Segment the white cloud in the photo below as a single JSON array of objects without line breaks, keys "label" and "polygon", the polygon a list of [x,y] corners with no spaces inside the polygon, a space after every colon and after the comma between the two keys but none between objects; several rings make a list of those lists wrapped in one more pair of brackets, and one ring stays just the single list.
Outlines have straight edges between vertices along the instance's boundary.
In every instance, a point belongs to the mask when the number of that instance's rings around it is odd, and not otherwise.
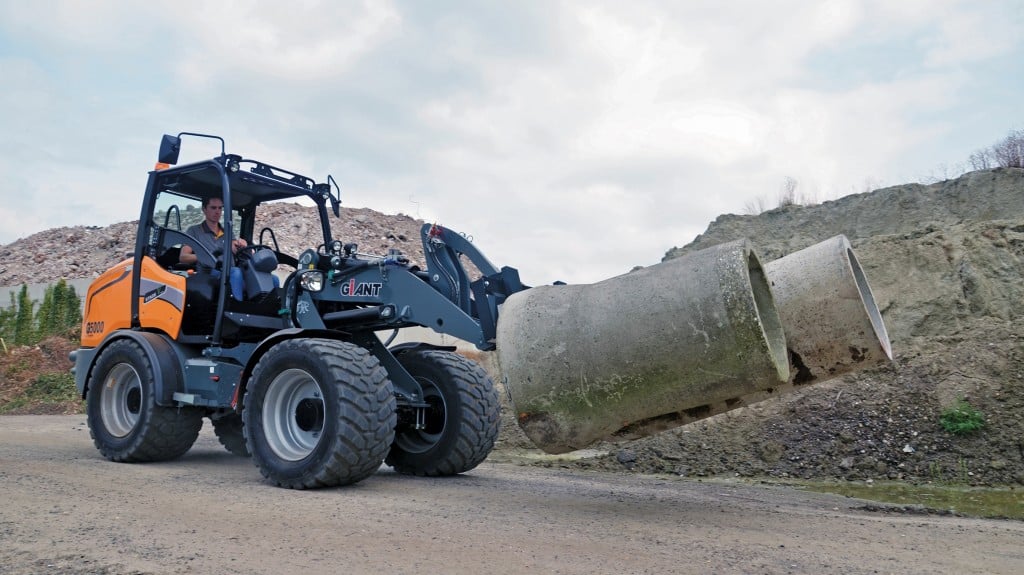
[{"label": "white cloud", "polygon": [[[258,2],[151,4],[48,2],[0,4],[0,173],[2,242],[56,225],[112,223],[137,217],[137,203],[161,133],[186,130],[220,134],[234,151],[321,179],[331,172],[342,185],[345,203],[435,220],[472,235],[495,263],[521,267],[526,282],[594,281],[657,261],[668,248],[687,243],[721,212],[741,212],[759,196],[772,206],[784,177],[795,177],[802,191],[823,200],[862,189],[866,180],[895,184],[1001,137],[1021,120],[1005,117],[968,119],[963,110],[1012,109],[1022,81],[991,63],[1020,57],[1021,10],[1011,2],[836,0],[821,2],[532,2],[485,5],[471,2],[424,6],[413,2]],[[196,145],[183,152],[210,155],[220,150]],[[991,140],[963,142],[965,131]]]},{"label": "white cloud", "polygon": [[358,61],[400,31],[401,18],[392,3],[381,0],[358,0],[342,2],[201,3],[202,9],[175,11],[167,15],[183,33],[182,42],[176,43],[174,53],[181,58],[175,68],[180,79],[192,89],[201,90],[213,79],[225,75],[235,79],[240,75],[272,78],[273,82],[289,84],[294,88],[308,89],[317,84],[343,75]]}]

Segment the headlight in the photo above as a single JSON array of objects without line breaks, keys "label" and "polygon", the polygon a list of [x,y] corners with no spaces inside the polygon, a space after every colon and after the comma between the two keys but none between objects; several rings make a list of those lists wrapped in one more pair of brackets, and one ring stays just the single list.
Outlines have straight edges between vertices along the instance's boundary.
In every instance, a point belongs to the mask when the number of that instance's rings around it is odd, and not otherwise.
[{"label": "headlight", "polygon": [[299,283],[302,289],[311,292],[319,292],[323,289],[324,279],[324,274],[320,271],[306,271],[300,276]]}]

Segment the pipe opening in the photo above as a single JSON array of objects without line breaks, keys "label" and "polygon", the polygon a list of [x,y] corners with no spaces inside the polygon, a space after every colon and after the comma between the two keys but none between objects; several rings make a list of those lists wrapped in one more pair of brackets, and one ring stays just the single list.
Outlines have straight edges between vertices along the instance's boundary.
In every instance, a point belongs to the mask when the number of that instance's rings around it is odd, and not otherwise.
[{"label": "pipe opening", "polygon": [[786,381],[789,377],[789,359],[786,348],[783,328],[766,275],[757,257],[753,252],[749,252],[747,262],[748,274],[756,311],[768,346],[770,355],[780,381]]},{"label": "pipe opening", "polygon": [[859,292],[876,337],[879,341],[888,359],[892,360],[891,344],[882,318],[865,275],[852,249],[847,247],[846,252],[848,261]]}]

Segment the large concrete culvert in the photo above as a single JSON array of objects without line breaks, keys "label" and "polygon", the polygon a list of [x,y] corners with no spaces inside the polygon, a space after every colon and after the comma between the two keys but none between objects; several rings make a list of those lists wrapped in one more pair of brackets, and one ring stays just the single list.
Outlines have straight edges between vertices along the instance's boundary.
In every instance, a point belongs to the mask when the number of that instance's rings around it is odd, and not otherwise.
[{"label": "large concrete culvert", "polygon": [[787,336],[787,346],[793,362],[790,383],[797,385],[820,382],[846,374],[892,361],[892,351],[887,331],[864,272],[847,238],[839,235],[768,263],[764,267],[772,287],[776,303]]},{"label": "large concrete culvert", "polygon": [[644,435],[683,423],[678,415],[728,401],[736,397],[779,386],[789,378],[785,336],[765,272],[748,241],[740,239],[594,284],[537,287],[512,295],[503,305],[497,331],[498,360],[521,428],[538,447],[550,453],[569,452],[610,436],[623,428],[642,429]]}]

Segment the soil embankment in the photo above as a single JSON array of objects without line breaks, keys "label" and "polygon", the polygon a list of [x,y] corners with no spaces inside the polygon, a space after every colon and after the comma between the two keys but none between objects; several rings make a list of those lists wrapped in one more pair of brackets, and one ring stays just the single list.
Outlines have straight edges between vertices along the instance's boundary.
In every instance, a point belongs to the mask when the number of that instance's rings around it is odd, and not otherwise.
[{"label": "soil embankment", "polygon": [[[909,185],[883,189],[813,206],[787,206],[755,216],[722,215],[690,245],[668,251],[666,258],[740,237],[749,237],[767,262],[841,233],[850,238],[888,328],[895,360],[892,365],[828,381],[782,397],[628,444],[604,446],[610,455],[569,464],[582,467],[670,473],[687,476],[735,475],[810,478],[887,479],[1009,485],[1024,484],[1024,348],[1024,204],[1024,169],[1000,169],[969,173],[957,179],[928,186]],[[985,416],[985,428],[972,434],[954,437],[940,426],[940,413],[964,399]]]},{"label": "soil embankment", "polygon": [[[608,470],[666,473],[684,476],[749,476],[940,481],[993,485],[1024,485],[1024,337],[1021,319],[1024,297],[1024,169],[999,169],[975,172],[938,184],[897,186],[811,206],[786,206],[754,216],[722,215],[691,244],[668,251],[667,258],[741,237],[748,237],[766,262],[842,233],[848,237],[867,276],[891,337],[895,361],[889,366],[825,382],[789,395],[627,444],[597,446],[608,455],[562,462],[558,465]],[[90,278],[120,260],[133,244],[134,223],[126,222],[101,228],[81,227],[49,230],[1,247],[0,285],[17,285],[43,277]],[[345,210],[337,234],[373,253],[399,247],[415,261],[423,259],[417,231],[422,223],[407,216],[389,216],[368,210]],[[0,400],[9,399],[31,384],[34,365],[67,369],[66,351],[51,341],[39,348],[6,353],[0,366]],[[271,227],[285,250],[320,244],[319,229],[306,209],[296,205],[279,205],[260,224]],[[940,427],[939,414],[962,399],[985,415],[985,428],[973,434],[955,437]],[[507,409],[499,450],[531,450]],[[74,403],[51,409],[74,410]],[[15,412],[33,413],[30,405]]]}]

